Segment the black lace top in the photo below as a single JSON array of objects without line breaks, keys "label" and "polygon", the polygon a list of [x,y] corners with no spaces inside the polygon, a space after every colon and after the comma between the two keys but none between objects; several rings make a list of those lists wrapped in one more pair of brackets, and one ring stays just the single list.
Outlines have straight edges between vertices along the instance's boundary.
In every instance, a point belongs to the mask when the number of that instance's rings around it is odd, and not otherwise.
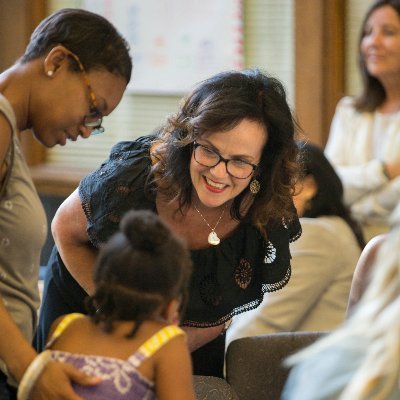
[{"label": "black lace top", "polygon": [[[231,236],[221,241],[220,245],[198,250],[191,251],[194,268],[191,283],[189,300],[183,325],[198,327],[207,327],[222,324],[234,315],[257,307],[262,300],[264,293],[281,289],[288,282],[291,273],[289,243],[297,239],[301,233],[300,223],[297,219],[289,225],[283,223],[273,227],[267,227],[268,241],[264,239],[258,230],[248,222],[242,222]],[[144,136],[132,142],[121,142],[114,146],[109,159],[98,169],[83,179],[79,188],[79,192],[83,208],[87,218],[87,229],[92,244],[97,247],[117,231],[119,222],[124,213],[130,209],[149,209],[156,212],[155,199],[145,194],[144,187],[151,166],[150,149],[153,136]]]}]

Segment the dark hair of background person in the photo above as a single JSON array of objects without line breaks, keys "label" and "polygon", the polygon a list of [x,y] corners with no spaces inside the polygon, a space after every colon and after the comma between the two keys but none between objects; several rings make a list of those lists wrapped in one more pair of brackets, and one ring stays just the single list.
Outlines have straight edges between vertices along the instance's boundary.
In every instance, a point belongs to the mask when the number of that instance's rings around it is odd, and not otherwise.
[{"label": "dark hair of background person", "polygon": [[[164,145],[156,156],[160,160],[153,169],[153,177],[160,177],[167,191],[178,199],[180,210],[191,202],[192,188],[189,166],[193,150],[193,142],[205,132],[221,132],[231,130],[244,119],[258,122],[268,133],[268,140],[262,152],[261,160],[254,174],[261,186],[248,212],[254,224],[264,233],[264,225],[270,222],[281,223],[282,219],[291,220],[295,214],[292,197],[298,172],[297,147],[294,139],[298,126],[287,103],[285,90],[280,81],[254,68],[242,71],[229,71],[221,73],[199,83],[194,89],[182,102],[179,111],[170,117],[159,133],[158,138]],[[248,187],[235,198],[230,212],[232,217],[238,220],[243,220],[242,203],[249,191]]]},{"label": "dark hair of background person", "polygon": [[309,202],[302,217],[311,218],[316,218],[322,216],[337,216],[345,220],[353,232],[361,249],[365,247],[365,242],[361,228],[357,222],[352,218],[350,211],[343,201],[343,186],[339,177],[321,149],[315,145],[304,142],[298,142],[303,176],[312,175],[317,185],[317,193]]},{"label": "dark hair of background person", "polygon": [[[86,71],[94,69],[103,70],[122,77],[129,83],[132,70],[132,61],[129,52],[129,45],[112,24],[102,16],[82,9],[65,8],[54,13],[42,21],[33,32],[24,54],[20,59],[21,64],[46,55],[54,46],[62,45],[78,56]],[[75,70],[80,71],[75,62],[71,64]]]},{"label": "dark hair of background person", "polygon": [[363,89],[361,94],[356,99],[354,104],[357,111],[362,112],[374,112],[379,106],[383,104],[386,99],[386,93],[384,87],[378,79],[369,74],[364,58],[361,52],[361,43],[365,34],[366,24],[369,18],[374,11],[384,6],[391,6],[400,19],[400,0],[379,0],[374,2],[368,10],[364,18],[362,26],[361,33],[359,38],[358,61],[363,84]]},{"label": "dark hair of background person", "polygon": [[120,223],[120,232],[116,233],[101,249],[95,266],[94,279],[96,289],[94,294],[88,298],[86,302],[88,313],[95,324],[101,324],[107,332],[113,332],[113,321],[135,321],[134,327],[127,337],[133,337],[143,321],[152,317],[159,307],[165,306],[172,300],[177,298],[180,302],[180,311],[182,316],[188,295],[188,287],[192,266],[190,254],[180,239],[172,233],[168,227],[153,212],[145,210],[127,212]]}]

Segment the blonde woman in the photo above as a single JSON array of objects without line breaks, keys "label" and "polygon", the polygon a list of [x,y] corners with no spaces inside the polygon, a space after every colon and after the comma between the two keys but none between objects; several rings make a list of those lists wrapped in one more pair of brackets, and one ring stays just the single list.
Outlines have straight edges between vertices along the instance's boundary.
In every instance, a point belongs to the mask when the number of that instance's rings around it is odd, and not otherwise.
[{"label": "blonde woman", "polygon": [[287,361],[290,366],[296,364],[289,377],[282,399],[287,400],[296,399],[319,400],[336,399],[343,400],[380,399],[391,400],[400,399],[400,244],[400,204],[393,215],[396,226],[388,236],[378,252],[370,283],[363,297],[352,315],[340,329],[299,354],[292,357]]}]

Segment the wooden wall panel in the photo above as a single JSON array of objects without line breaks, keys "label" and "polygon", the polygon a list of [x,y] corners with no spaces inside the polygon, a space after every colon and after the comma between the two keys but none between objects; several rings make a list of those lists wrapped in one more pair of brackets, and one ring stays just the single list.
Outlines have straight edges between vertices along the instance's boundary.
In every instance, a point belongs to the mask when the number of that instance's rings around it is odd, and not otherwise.
[{"label": "wooden wall panel", "polygon": [[322,146],[326,143],[330,125],[337,101],[342,97],[344,90],[344,20],[345,0],[326,1],[316,0],[295,0],[295,80],[296,92],[295,105],[297,117],[309,140]]},{"label": "wooden wall panel", "polygon": [[[30,35],[39,22],[45,17],[45,0],[0,0],[0,63],[0,72],[11,66],[22,55],[29,40]],[[30,132],[22,132],[21,137],[22,147],[26,158],[29,165],[34,165],[42,163],[45,158],[45,149],[35,140]]]}]

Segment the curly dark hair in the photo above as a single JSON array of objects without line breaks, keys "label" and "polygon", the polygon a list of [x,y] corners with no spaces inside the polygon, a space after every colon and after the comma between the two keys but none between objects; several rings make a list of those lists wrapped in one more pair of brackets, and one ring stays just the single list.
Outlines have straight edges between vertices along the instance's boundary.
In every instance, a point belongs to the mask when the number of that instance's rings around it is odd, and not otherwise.
[{"label": "curly dark hair", "polygon": [[400,19],[400,0],[379,0],[372,3],[365,16],[363,21],[359,39],[358,63],[362,79],[363,87],[362,93],[355,99],[354,105],[357,111],[362,112],[374,112],[379,106],[383,104],[386,99],[386,92],[381,82],[369,73],[363,56],[361,50],[361,43],[366,33],[366,24],[372,13],[383,6],[390,6],[397,14]]},{"label": "curly dark hair", "polygon": [[179,111],[170,117],[158,135],[159,145],[155,154],[159,161],[153,168],[153,178],[162,181],[159,185],[170,197],[175,196],[178,200],[180,210],[191,203],[192,189],[189,166],[193,150],[193,142],[206,132],[228,131],[245,119],[260,123],[266,130],[268,137],[259,165],[255,173],[261,187],[246,215],[242,215],[242,205],[251,195],[248,187],[234,199],[231,209],[231,217],[241,220],[249,216],[262,233],[266,224],[273,221],[281,223],[283,217],[290,221],[295,215],[292,199],[298,168],[295,135],[298,126],[287,103],[284,87],[278,80],[254,68],[242,71],[229,71],[218,74],[200,83],[182,102]]},{"label": "curly dark hair", "polygon": [[100,250],[94,273],[94,280],[96,287],[95,293],[87,299],[86,303],[89,315],[94,323],[103,325],[106,332],[112,332],[114,321],[134,321],[135,325],[127,337],[133,337],[144,320],[150,318],[159,307],[167,304],[173,299],[180,299],[181,316],[187,300],[187,294],[192,265],[190,254],[180,239],[174,235],[155,213],[147,210],[129,211],[122,219],[120,225],[120,232],[116,233]]},{"label": "curly dark hair", "polygon": [[[129,46],[126,41],[109,21],[100,15],[81,9],[64,8],[54,13],[43,20],[32,33],[30,41],[20,62],[25,63],[45,55],[55,46],[62,45],[79,57],[86,71],[94,69],[103,70],[122,77],[129,83],[131,77],[132,63]],[[71,63],[71,68],[77,71],[80,71],[76,63]]]}]

